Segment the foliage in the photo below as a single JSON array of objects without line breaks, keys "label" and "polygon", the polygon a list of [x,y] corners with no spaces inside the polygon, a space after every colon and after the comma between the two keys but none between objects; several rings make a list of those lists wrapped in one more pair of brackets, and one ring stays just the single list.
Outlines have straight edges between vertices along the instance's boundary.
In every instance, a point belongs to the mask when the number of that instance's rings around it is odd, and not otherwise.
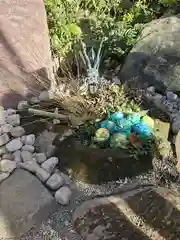
[{"label": "foliage", "polygon": [[44,0],[47,12],[47,16],[53,52],[59,55],[63,56],[72,51],[81,38],[84,40],[88,47],[98,48],[101,39],[104,38],[106,43],[104,50],[104,56],[105,60],[109,55],[117,56],[118,58],[126,55],[136,42],[138,36],[145,24],[155,18],[161,9],[162,4],[166,6],[174,3],[176,0],[158,0],[154,1],[148,0],[137,0],[133,1],[125,0]]},{"label": "foliage", "polygon": [[171,6],[176,4],[177,2],[177,0],[159,0],[159,3],[166,6]]}]

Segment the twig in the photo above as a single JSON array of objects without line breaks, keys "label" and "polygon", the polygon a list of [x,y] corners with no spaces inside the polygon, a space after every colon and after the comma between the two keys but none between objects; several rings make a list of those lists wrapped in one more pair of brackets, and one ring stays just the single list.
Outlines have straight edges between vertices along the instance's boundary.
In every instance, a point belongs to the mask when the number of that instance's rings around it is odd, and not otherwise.
[{"label": "twig", "polygon": [[32,114],[39,116],[41,116],[46,117],[59,119],[68,121],[69,119],[69,117],[65,115],[57,113],[48,112],[43,110],[40,110],[32,108],[28,108],[27,111]]}]

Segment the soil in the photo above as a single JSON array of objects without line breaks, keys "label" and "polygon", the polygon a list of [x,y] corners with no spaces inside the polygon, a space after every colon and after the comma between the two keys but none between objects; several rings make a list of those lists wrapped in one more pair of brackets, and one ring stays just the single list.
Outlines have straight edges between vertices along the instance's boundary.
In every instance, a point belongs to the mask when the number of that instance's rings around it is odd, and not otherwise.
[{"label": "soil", "polygon": [[[113,240],[125,239],[132,240],[149,240],[176,240],[180,239],[180,215],[179,194],[171,190],[163,188],[146,187],[143,189],[137,189],[118,196],[112,196],[109,198],[98,198],[86,202],[76,209],[73,219],[75,228],[85,239],[91,236],[98,240],[102,239]],[[103,234],[103,238],[101,238]]]}]

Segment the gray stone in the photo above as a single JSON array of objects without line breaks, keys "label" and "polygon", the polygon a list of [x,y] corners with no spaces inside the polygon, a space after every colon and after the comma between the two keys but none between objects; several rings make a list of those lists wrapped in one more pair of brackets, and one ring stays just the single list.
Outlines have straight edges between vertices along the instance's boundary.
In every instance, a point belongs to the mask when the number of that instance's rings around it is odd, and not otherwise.
[{"label": "gray stone", "polygon": [[0,184],[7,178],[9,177],[10,173],[0,173]]},{"label": "gray stone", "polygon": [[134,81],[134,84],[141,83],[145,88],[149,85],[153,85],[157,90],[163,92],[166,90],[175,92],[180,92],[180,63],[179,59],[180,53],[180,44],[179,40],[180,28],[180,14],[172,16],[157,19],[147,24],[143,30],[137,42],[126,58],[125,64],[120,72],[119,77],[122,81]]},{"label": "gray stone", "polygon": [[39,168],[36,169],[36,175],[40,180],[40,181],[44,183],[44,181],[45,183],[50,176],[50,173],[49,173],[45,170],[39,167]]},{"label": "gray stone", "polygon": [[21,151],[21,157],[23,162],[32,161],[32,153],[28,151]]},{"label": "gray stone", "polygon": [[35,157],[36,162],[40,164],[42,164],[45,160],[46,162],[46,157],[44,153],[34,153],[33,156],[34,159]]},{"label": "gray stone", "polygon": [[1,146],[0,149],[0,156],[2,156],[4,154],[8,153],[8,149],[7,151],[6,146]]},{"label": "gray stone", "polygon": [[12,114],[14,115],[9,115],[7,118],[7,122],[13,126],[17,126],[20,125],[20,115],[18,114]]},{"label": "gray stone", "polygon": [[19,138],[11,140],[7,145],[6,143],[6,147],[9,152],[13,152],[22,148],[22,144],[23,145]]},{"label": "gray stone", "polygon": [[20,110],[27,110],[29,107],[29,105],[27,101],[20,101],[18,104],[17,109]]},{"label": "gray stone", "polygon": [[14,158],[14,160],[17,164],[18,163],[22,162],[21,153],[21,152],[22,151],[18,150],[12,153],[12,154]]},{"label": "gray stone", "polygon": [[39,97],[35,97],[35,96],[30,99],[30,104],[33,104],[31,105],[36,104],[37,104],[41,101],[37,98]]},{"label": "gray stone", "polygon": [[70,199],[72,194],[71,190],[66,186],[63,186],[65,187],[61,187],[57,192],[56,190],[55,197],[56,201],[62,205],[66,205],[69,204]]},{"label": "gray stone", "polygon": [[36,226],[40,223],[45,220],[57,209],[57,205],[54,199],[47,189],[45,188],[37,178],[30,173],[22,169],[18,169],[13,172],[13,174],[0,185],[0,235],[2,239],[20,239],[20,236],[29,231],[31,228]]},{"label": "gray stone", "polygon": [[153,95],[155,94],[155,87],[153,86],[149,86],[151,87],[148,87],[146,91],[149,93]]},{"label": "gray stone", "polygon": [[39,96],[39,100],[42,101],[48,101],[49,99],[49,92],[47,91],[42,91]]},{"label": "gray stone", "polygon": [[48,180],[46,183],[47,186],[53,190],[56,190],[62,186],[63,186],[64,181],[61,175],[57,173],[54,173]]},{"label": "gray stone", "polygon": [[59,161],[57,157],[52,157],[48,159],[43,163],[42,163],[41,167],[45,170],[51,174],[54,170]]},{"label": "gray stone", "polygon": [[62,172],[60,172],[60,174],[64,181],[64,185],[69,185],[73,182],[72,181],[67,174],[65,174]]},{"label": "gray stone", "polygon": [[0,118],[0,126],[4,125],[5,123],[6,125],[6,119],[1,117]]},{"label": "gray stone", "polygon": [[11,115],[16,114],[17,111],[15,109],[9,108],[6,110],[7,115]]},{"label": "gray stone", "polygon": [[6,172],[11,173],[16,167],[16,162],[9,160],[4,159],[0,161],[0,171],[2,172]]},{"label": "gray stone", "polygon": [[4,135],[0,135],[0,146],[2,146],[9,142],[9,135],[8,137],[7,133],[2,134]]},{"label": "gray stone", "polygon": [[19,126],[11,128],[10,132],[13,137],[20,137],[24,135],[25,133],[25,129],[23,127]]},{"label": "gray stone", "polygon": [[177,94],[174,93],[170,91],[169,91],[166,93],[167,99],[168,100],[173,102],[177,100],[178,98]]},{"label": "gray stone", "polygon": [[21,137],[21,141],[26,145],[34,145],[35,141],[35,135],[33,134],[29,134],[31,135],[26,135]]},{"label": "gray stone", "polygon": [[26,161],[28,162],[19,163],[18,166],[19,167],[28,171],[34,173],[38,172],[39,168],[40,168],[38,164],[34,161]]},{"label": "gray stone", "polygon": [[14,160],[14,156],[11,154],[4,154],[2,157],[2,159]]},{"label": "gray stone", "polygon": [[46,157],[48,158],[53,156],[55,150],[55,146],[53,146],[53,142],[55,138],[57,135],[58,134],[50,131],[45,130],[44,132],[40,133],[38,137],[37,137],[35,142],[35,146],[38,151],[38,152],[42,152],[45,153]]},{"label": "gray stone", "polygon": [[24,145],[22,148],[23,151],[27,151],[31,153],[33,153],[35,149],[34,146],[30,145]]},{"label": "gray stone", "polygon": [[1,128],[2,133],[9,133],[13,127],[11,124],[4,124],[6,125],[2,125]]},{"label": "gray stone", "polygon": [[178,133],[180,129],[180,112],[178,112],[176,116],[176,117],[173,118],[171,126],[172,131],[175,135],[178,134]]}]

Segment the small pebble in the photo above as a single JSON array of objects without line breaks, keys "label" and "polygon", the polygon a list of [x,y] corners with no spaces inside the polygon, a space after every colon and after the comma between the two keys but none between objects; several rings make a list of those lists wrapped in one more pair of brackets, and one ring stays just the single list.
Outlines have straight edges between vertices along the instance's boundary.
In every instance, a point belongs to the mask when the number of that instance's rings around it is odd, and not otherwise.
[{"label": "small pebble", "polygon": [[0,146],[2,146],[9,142],[9,140],[10,140],[8,135],[7,134],[7,133],[2,134],[4,135],[0,135]]},{"label": "small pebble", "polygon": [[20,115],[18,114],[12,114],[14,115],[9,115],[7,118],[7,122],[13,126],[17,126],[20,125]]},{"label": "small pebble", "polygon": [[62,177],[57,173],[54,173],[48,180],[46,183],[47,186],[53,190],[57,190],[58,189],[62,186],[63,186],[64,181]]},{"label": "small pebble", "polygon": [[33,104],[31,105],[36,104],[37,104],[41,101],[37,98],[39,97],[35,97],[35,96],[30,99],[30,104]]},{"label": "small pebble", "polygon": [[20,110],[25,110],[29,108],[29,105],[27,101],[20,101],[18,104],[18,105],[17,109]]},{"label": "small pebble", "polygon": [[23,127],[19,126],[11,128],[10,132],[13,137],[20,137],[24,135],[25,133],[25,129]]},{"label": "small pebble", "polygon": [[39,167],[36,172],[36,176],[40,179],[40,181],[44,183],[44,182],[48,181],[47,180],[50,176],[50,174],[46,171],[43,169]]},{"label": "small pebble", "polygon": [[6,144],[6,148],[9,152],[13,152],[22,148],[22,144],[23,145],[19,138],[17,138],[10,141],[10,142]]},{"label": "small pebble", "polygon": [[35,153],[34,152],[33,157],[36,161],[37,163],[41,164],[46,161],[46,155],[43,153]]},{"label": "small pebble", "polygon": [[174,94],[174,93],[170,91],[166,93],[167,99],[167,100],[172,101],[176,101],[178,98],[177,94]]},{"label": "small pebble", "polygon": [[33,153],[35,149],[34,146],[30,145],[25,145],[22,147],[22,151],[29,151],[27,152]]},{"label": "small pebble", "polygon": [[18,163],[22,162],[21,153],[21,152],[22,151],[18,150],[12,153],[12,154],[15,162]]},{"label": "small pebble", "polygon": [[42,101],[48,101],[49,99],[49,92],[47,91],[42,91],[39,96],[39,100]]},{"label": "small pebble", "polygon": [[32,161],[32,153],[28,151],[21,151],[21,157],[23,162]]},{"label": "small pebble", "polygon": [[14,161],[14,156],[11,154],[4,154],[2,157],[2,159],[7,159],[12,161],[13,159]]},{"label": "small pebble", "polygon": [[13,127],[13,126],[9,124],[4,124],[6,125],[2,125],[1,128],[2,133],[9,133]]},{"label": "small pebble", "polygon": [[6,172],[11,173],[16,167],[16,163],[15,162],[10,160],[4,160],[6,159],[0,161],[0,171],[2,172]]},{"label": "small pebble", "polygon": [[7,109],[6,113],[7,111],[7,115],[11,115],[16,114],[16,110],[11,108]]},{"label": "small pebble", "polygon": [[26,135],[21,138],[21,141],[26,145],[34,145],[35,141],[35,135],[33,134],[29,134],[31,135]]},{"label": "small pebble", "polygon": [[59,161],[57,157],[52,157],[48,159],[43,163],[42,163],[41,167],[45,170],[51,174],[54,170]]},{"label": "small pebble", "polygon": [[72,193],[71,191],[67,186],[63,186],[65,187],[61,187],[57,192],[56,190],[55,197],[56,201],[61,204],[64,205],[70,204],[69,203]]}]

